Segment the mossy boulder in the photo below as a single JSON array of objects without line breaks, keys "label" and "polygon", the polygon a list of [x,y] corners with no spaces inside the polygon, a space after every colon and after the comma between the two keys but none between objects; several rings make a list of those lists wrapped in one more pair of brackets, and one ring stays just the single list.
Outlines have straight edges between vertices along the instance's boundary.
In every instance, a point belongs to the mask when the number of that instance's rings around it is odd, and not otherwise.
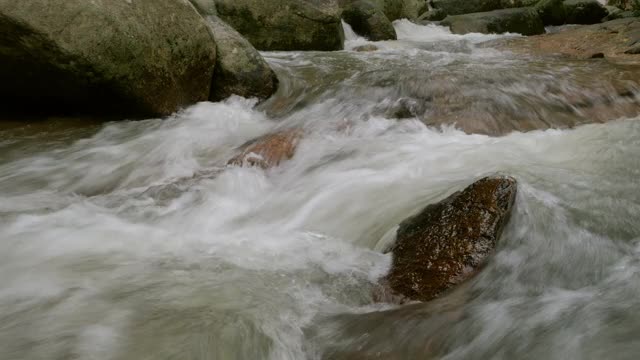
[{"label": "mossy boulder", "polygon": [[365,0],[360,0],[349,4],[343,9],[342,16],[345,21],[350,25],[356,33],[367,38],[372,41],[393,40],[397,39],[397,35],[393,26],[382,10],[370,2]]},{"label": "mossy boulder", "polygon": [[596,0],[565,0],[563,4],[564,4],[566,15],[566,24],[593,24],[601,22],[603,18],[608,15],[606,8]]},{"label": "mossy boulder", "polygon": [[101,0],[67,0],[63,1],[33,0],[26,1],[0,0],[0,94],[5,104],[26,109],[39,109],[44,112],[68,113],[89,112],[104,114],[111,113],[133,117],[165,116],[184,106],[208,99],[215,61],[216,47],[206,22],[189,2],[176,0],[147,0],[125,1]]},{"label": "mossy boulder", "polygon": [[523,35],[532,35],[543,34],[545,31],[544,26],[536,10],[530,6],[523,8],[518,8],[497,10],[486,12],[449,16],[442,21],[442,25],[449,26],[454,34],[478,33],[483,33],[487,34],[494,33],[519,33]]},{"label": "mossy boulder", "polygon": [[391,250],[393,257],[392,266],[389,274],[382,282],[394,294],[411,300],[428,301],[473,275],[491,254],[511,213],[517,190],[516,180],[510,177],[496,176],[481,179],[459,192],[438,203],[428,206],[418,214],[402,222],[397,232],[397,239]]},{"label": "mossy boulder", "polygon": [[234,29],[215,16],[207,16],[217,47],[217,58],[212,83],[210,100],[217,101],[224,99],[232,95],[237,95],[249,98],[267,99],[278,89],[278,78],[269,65],[255,48]]},{"label": "mossy boulder", "polygon": [[255,47],[260,50],[273,51],[312,50],[327,51],[344,49],[344,34],[340,17],[341,11],[336,0],[216,0],[216,7],[219,17],[240,33]]}]

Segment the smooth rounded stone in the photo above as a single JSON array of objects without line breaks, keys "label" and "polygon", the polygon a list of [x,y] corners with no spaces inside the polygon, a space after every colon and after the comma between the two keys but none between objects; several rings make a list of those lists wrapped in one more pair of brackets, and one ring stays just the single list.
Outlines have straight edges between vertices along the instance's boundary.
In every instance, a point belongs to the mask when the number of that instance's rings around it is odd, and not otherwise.
[{"label": "smooth rounded stone", "polygon": [[210,100],[217,101],[227,98],[232,95],[237,95],[248,98],[257,98],[263,100],[268,98],[278,90],[278,78],[269,65],[255,48],[234,29],[215,16],[208,16],[207,18],[213,33],[217,47],[217,57],[210,96]]},{"label": "smooth rounded stone", "polygon": [[565,0],[563,4],[564,4],[566,16],[566,24],[595,24],[600,22],[608,15],[607,11],[602,4],[601,4],[596,0]]},{"label": "smooth rounded stone", "polygon": [[498,34],[505,33],[519,33],[523,35],[536,35],[545,33],[544,25],[537,12],[534,8],[528,7],[520,8],[496,10],[487,12],[475,13],[461,15],[449,16],[443,20],[441,24],[445,26],[449,26],[452,32],[456,34],[479,33],[483,33],[487,34],[494,33]]},{"label": "smooth rounded stone", "polygon": [[418,214],[402,222],[397,232],[396,242],[391,249],[393,256],[391,271],[381,282],[394,293],[411,300],[428,301],[472,276],[491,254],[511,213],[517,190],[517,183],[515,179],[503,175],[480,179],[462,191],[454,194],[439,203],[428,206]]},{"label": "smooth rounded stone", "polygon": [[336,0],[216,0],[216,7],[220,18],[240,33],[255,47],[260,50],[271,51],[317,50],[322,51],[342,50],[344,45],[344,34],[340,17],[341,11]]},{"label": "smooth rounded stone", "polygon": [[551,25],[556,26],[564,24],[566,20],[566,11],[562,0],[540,0],[534,7],[537,11],[544,25]]},{"label": "smooth rounded stone", "polygon": [[359,0],[347,5],[343,10],[342,17],[352,28],[357,34],[363,36],[372,41],[396,40],[397,36],[394,27],[386,16],[383,11],[369,1],[363,0]]},{"label": "smooth rounded stone", "polygon": [[45,112],[67,114],[84,113],[115,114],[133,117],[144,117],[168,115],[185,106],[208,99],[216,56],[216,46],[205,21],[189,2],[172,0],[147,0],[125,1],[97,0],[67,0],[63,1],[33,0],[26,1],[0,0],[0,95],[5,103],[24,111],[35,109]]},{"label": "smooth rounded stone", "polygon": [[299,142],[305,134],[300,128],[294,128],[262,136],[242,146],[238,155],[229,160],[228,165],[243,166],[254,166],[266,169],[278,166],[280,163],[293,157],[297,148]]},{"label": "smooth rounded stone", "polygon": [[361,45],[353,48],[353,51],[360,52],[370,52],[379,50],[380,49],[376,46],[372,44],[364,44],[366,45]]}]

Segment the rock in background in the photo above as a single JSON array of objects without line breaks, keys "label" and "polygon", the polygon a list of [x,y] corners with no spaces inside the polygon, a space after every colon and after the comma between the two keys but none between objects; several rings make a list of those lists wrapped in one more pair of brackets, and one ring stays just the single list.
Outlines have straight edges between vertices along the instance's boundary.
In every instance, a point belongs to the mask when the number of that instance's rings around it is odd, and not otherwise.
[{"label": "rock in background", "polygon": [[391,22],[380,8],[369,1],[365,0],[356,0],[344,6],[342,14],[344,21],[350,25],[357,34],[363,36],[372,41],[392,40],[396,40],[397,36],[394,28]]},{"label": "rock in background", "polygon": [[225,99],[232,95],[237,95],[248,98],[257,98],[263,100],[268,98],[278,90],[278,78],[269,65],[255,48],[235,30],[215,16],[208,16],[207,19],[211,27],[217,46],[217,58],[213,78],[210,97],[211,102]]},{"label": "rock in background", "polygon": [[601,4],[596,0],[565,0],[564,4],[566,16],[565,23],[570,24],[595,24],[601,22],[602,19],[608,15],[608,13],[602,4]]},{"label": "rock in background", "polygon": [[336,0],[216,0],[217,15],[241,34],[254,46],[260,50],[270,51],[317,50],[321,51],[342,50],[344,45],[344,34],[340,17],[341,11]]},{"label": "rock in background", "polygon": [[449,16],[442,21],[442,25],[449,26],[454,34],[478,33],[518,33],[524,35],[536,35],[545,33],[544,25],[537,11],[531,7],[519,8],[497,10],[486,12]]},{"label": "rock in background", "polygon": [[371,0],[383,9],[383,11],[390,21],[406,18],[407,19],[417,19],[426,9],[426,0]]}]

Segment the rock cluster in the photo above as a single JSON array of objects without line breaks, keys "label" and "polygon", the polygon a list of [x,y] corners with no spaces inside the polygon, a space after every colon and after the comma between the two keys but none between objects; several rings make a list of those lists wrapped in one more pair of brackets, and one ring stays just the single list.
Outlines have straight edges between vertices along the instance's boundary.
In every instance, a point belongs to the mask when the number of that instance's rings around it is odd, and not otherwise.
[{"label": "rock cluster", "polygon": [[544,26],[551,25],[576,24],[591,24],[598,23],[607,18],[613,10],[609,11],[598,0],[432,0],[431,9],[420,16],[423,21],[443,20],[443,24],[450,26],[453,32],[458,34],[473,33],[519,33],[525,35],[536,35],[544,33]]}]

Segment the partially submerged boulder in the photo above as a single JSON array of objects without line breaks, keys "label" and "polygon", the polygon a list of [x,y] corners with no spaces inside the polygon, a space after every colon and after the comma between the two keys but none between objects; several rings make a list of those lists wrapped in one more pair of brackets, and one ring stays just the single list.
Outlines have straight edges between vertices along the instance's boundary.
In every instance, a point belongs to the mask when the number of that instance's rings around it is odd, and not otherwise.
[{"label": "partially submerged boulder", "polygon": [[383,281],[392,292],[412,300],[428,301],[470,277],[484,262],[494,249],[512,210],[517,190],[516,180],[510,177],[496,176],[481,179],[465,189],[436,204],[430,205],[416,215],[404,221],[397,232],[397,240],[391,251],[394,256],[391,271]]},{"label": "partially submerged boulder", "polygon": [[294,155],[299,142],[305,133],[300,129],[294,128],[266,135],[258,138],[246,144],[241,148],[241,152],[228,162],[229,165],[242,166],[256,166],[265,169],[277,166],[283,161],[291,159]]},{"label": "partially submerged boulder", "polygon": [[269,65],[254,47],[236,31],[216,16],[208,16],[207,19],[211,27],[217,46],[217,56],[211,89],[210,100],[217,101],[224,99],[232,95],[237,95],[249,98],[267,99],[278,90],[278,78]]},{"label": "partially submerged boulder", "polygon": [[327,51],[344,49],[344,35],[340,15],[340,9],[336,0],[216,0],[217,15],[241,34],[254,46],[260,50],[272,51],[311,50]]},{"label": "partially submerged boulder", "polygon": [[604,17],[608,15],[606,8],[596,0],[565,0],[563,4],[565,8],[566,18],[565,22],[568,24],[593,24],[600,23]]},{"label": "partially submerged boulder", "polygon": [[173,113],[180,108],[209,98],[211,79],[216,58],[215,43],[204,20],[189,2],[169,0],[103,1],[68,0],[62,1],[34,0],[25,1],[0,0],[0,94],[5,104],[28,109],[38,108],[44,111],[63,113],[88,112],[103,114],[110,113],[135,117],[161,116]]},{"label": "partially submerged boulder", "polygon": [[474,13],[462,15],[449,16],[443,20],[441,24],[450,27],[451,31],[456,34],[479,33],[495,33],[499,34],[504,33],[519,33],[523,35],[536,35],[545,33],[544,25],[537,12],[534,8],[528,7],[523,8],[518,8],[497,10],[486,12]]},{"label": "partially submerged boulder", "polygon": [[369,1],[365,0],[359,0],[351,3],[344,7],[342,14],[343,19],[348,23],[357,34],[363,36],[372,41],[392,40],[396,40],[397,36],[394,27],[386,16],[383,11]]}]

